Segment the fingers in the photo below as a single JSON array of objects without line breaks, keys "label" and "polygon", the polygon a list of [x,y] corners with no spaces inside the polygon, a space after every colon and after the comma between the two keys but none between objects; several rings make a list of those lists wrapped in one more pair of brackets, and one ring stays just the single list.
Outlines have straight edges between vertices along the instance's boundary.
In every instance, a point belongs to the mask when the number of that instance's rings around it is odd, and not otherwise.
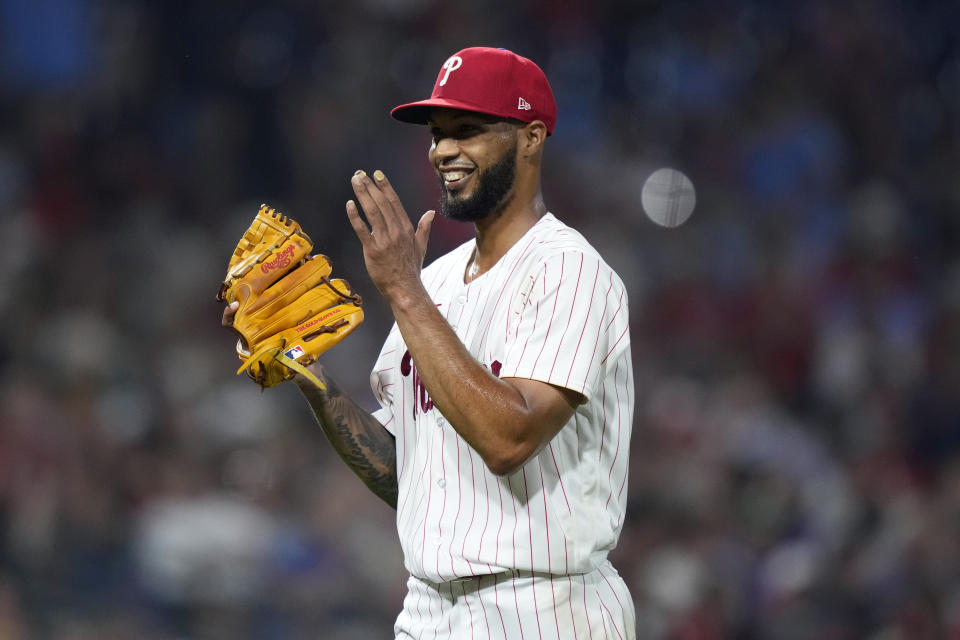
[{"label": "fingers", "polygon": [[351,184],[359,204],[363,211],[370,226],[370,234],[380,233],[382,235],[390,231],[392,227],[393,211],[384,211],[383,206],[387,202],[382,198],[380,203],[374,198],[374,193],[380,194],[378,190],[364,171],[359,170],[351,177]]},{"label": "fingers", "polygon": [[413,232],[413,228],[398,196],[382,171],[376,170],[372,178],[362,171],[356,172],[351,180],[358,201],[370,224],[372,233],[376,233],[378,229],[383,229],[388,233],[399,231],[405,233]]},{"label": "fingers", "polygon": [[420,218],[415,235],[416,235],[416,243],[421,255],[425,254],[430,232],[435,215],[435,210],[428,210]]},{"label": "fingers", "polygon": [[354,200],[349,200],[346,204],[346,210],[349,221],[362,244],[370,236],[371,232],[367,224],[360,215],[357,205]]},{"label": "fingers", "polygon": [[229,327],[233,326],[233,320],[236,312],[239,306],[239,302],[235,301],[227,306],[224,310],[222,318],[222,326]]},{"label": "fingers", "polygon": [[399,198],[388,179],[382,171],[378,169],[374,173],[374,181],[379,190],[375,197],[379,200],[382,199],[394,213],[398,222],[404,227],[412,230],[412,225],[409,224],[409,219]]}]

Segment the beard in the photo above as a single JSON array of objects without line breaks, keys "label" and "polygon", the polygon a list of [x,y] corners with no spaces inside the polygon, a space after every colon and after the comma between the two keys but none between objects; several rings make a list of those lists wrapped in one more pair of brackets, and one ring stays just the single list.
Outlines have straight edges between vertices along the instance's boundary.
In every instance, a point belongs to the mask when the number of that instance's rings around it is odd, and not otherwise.
[{"label": "beard", "polygon": [[441,199],[440,206],[441,213],[449,219],[466,222],[475,222],[492,215],[497,215],[502,212],[511,199],[511,191],[516,180],[516,155],[517,147],[516,143],[506,152],[502,158],[489,168],[476,176],[478,183],[473,195],[464,197],[451,196],[440,176]]}]

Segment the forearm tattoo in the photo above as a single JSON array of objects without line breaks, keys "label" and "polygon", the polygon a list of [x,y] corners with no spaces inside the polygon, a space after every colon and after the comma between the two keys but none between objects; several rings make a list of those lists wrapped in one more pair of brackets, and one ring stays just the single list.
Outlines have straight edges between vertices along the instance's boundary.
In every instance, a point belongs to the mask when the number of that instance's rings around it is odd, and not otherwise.
[{"label": "forearm tattoo", "polygon": [[339,456],[366,485],[377,496],[396,510],[398,491],[395,438],[369,413],[360,407],[324,374],[322,378],[327,388],[325,392],[311,385],[300,385],[301,391],[307,400],[327,438]]}]

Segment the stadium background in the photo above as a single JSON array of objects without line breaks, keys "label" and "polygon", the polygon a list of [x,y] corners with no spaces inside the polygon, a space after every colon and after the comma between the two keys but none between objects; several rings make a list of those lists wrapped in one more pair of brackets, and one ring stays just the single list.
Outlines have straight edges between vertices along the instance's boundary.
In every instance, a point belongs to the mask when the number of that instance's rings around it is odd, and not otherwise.
[{"label": "stadium background", "polygon": [[[296,217],[368,302],[368,322],[327,359],[349,391],[372,404],[365,382],[390,318],[368,279],[343,209],[355,168],[386,170],[414,216],[437,201],[424,130],[390,121],[389,107],[427,94],[441,60],[464,45],[506,46],[540,62],[553,83],[561,113],[545,162],[547,206],[597,245],[630,287],[637,398],[626,526],[614,559],[636,596],[640,637],[658,639],[942,638],[960,635],[960,161],[960,6],[952,2],[570,2],[359,0],[351,3],[218,1],[1,0],[0,25],[0,638],[387,638],[405,586],[391,513],[334,458],[293,387],[261,392],[234,374],[233,345],[213,298],[233,244],[263,200]],[[686,224],[670,231],[652,224],[639,206],[645,176],[665,165],[685,171],[697,189],[697,209]],[[470,231],[444,221],[435,226],[430,256],[458,244]]]}]

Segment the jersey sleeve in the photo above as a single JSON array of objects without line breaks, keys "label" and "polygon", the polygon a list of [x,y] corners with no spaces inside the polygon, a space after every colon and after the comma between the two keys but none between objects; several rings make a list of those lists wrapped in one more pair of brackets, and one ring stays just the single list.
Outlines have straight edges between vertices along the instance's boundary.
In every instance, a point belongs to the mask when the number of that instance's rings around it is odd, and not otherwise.
[{"label": "jersey sleeve", "polygon": [[521,293],[525,300],[514,330],[508,331],[505,358],[500,371],[500,377],[520,377],[542,381],[579,392],[589,399],[598,388],[607,362],[613,362],[620,353],[629,346],[629,327],[625,287],[617,275],[597,255],[577,250],[569,250],[553,255],[542,262],[529,280],[529,289]]},{"label": "jersey sleeve", "polygon": [[370,387],[380,407],[371,414],[381,423],[388,432],[395,436],[393,405],[393,392],[396,376],[395,365],[396,359],[392,357],[397,347],[391,345],[396,328],[395,325],[388,339],[385,343],[370,375]]}]

